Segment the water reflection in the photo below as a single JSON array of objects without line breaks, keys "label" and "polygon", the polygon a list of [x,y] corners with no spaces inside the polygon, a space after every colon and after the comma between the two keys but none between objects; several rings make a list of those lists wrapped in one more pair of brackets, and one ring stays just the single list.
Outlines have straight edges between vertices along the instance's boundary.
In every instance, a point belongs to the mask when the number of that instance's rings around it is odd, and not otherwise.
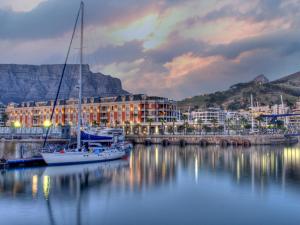
[{"label": "water reflection", "polygon": [[300,148],[291,147],[281,148],[260,147],[244,149],[242,148],[228,148],[224,149],[217,147],[210,147],[201,149],[194,146],[190,146],[183,148],[172,146],[165,148],[158,146],[144,147],[146,146],[137,146],[133,152],[129,155],[128,160],[117,161],[98,164],[77,165],[58,167],[49,167],[2,171],[0,177],[0,193],[15,196],[21,193],[30,193],[35,198],[42,189],[46,199],[52,190],[57,194],[63,192],[64,196],[73,195],[77,184],[82,190],[90,188],[95,185],[107,185],[113,188],[122,189],[132,191],[139,191],[167,183],[175,182],[178,170],[188,171],[190,175],[194,175],[195,183],[199,178],[199,174],[204,171],[219,175],[226,174],[230,175],[237,184],[248,183],[262,187],[266,186],[270,183],[280,184],[284,187],[287,185],[299,187],[300,183]]},{"label": "water reflection", "polygon": [[[52,224],[59,224],[63,219],[63,214],[74,215],[68,217],[68,223],[75,223],[79,224],[83,221],[81,214],[91,206],[99,204],[104,198],[110,201],[118,196],[128,196],[132,193],[136,194],[145,193],[170,186],[187,185],[191,179],[198,186],[203,177],[208,175],[217,179],[227,177],[235,187],[245,187],[252,191],[263,193],[270,187],[275,187],[283,191],[292,191],[299,196],[300,190],[300,147],[276,147],[222,148],[211,146],[204,148],[190,146],[182,148],[175,146],[164,147],[158,146],[136,146],[126,160],[103,163],[54,167],[47,167],[0,171],[0,209],[5,207],[1,200],[7,200],[24,204],[33,205],[38,202],[45,212],[45,220]],[[6,151],[2,150],[2,154],[16,154]]]}]

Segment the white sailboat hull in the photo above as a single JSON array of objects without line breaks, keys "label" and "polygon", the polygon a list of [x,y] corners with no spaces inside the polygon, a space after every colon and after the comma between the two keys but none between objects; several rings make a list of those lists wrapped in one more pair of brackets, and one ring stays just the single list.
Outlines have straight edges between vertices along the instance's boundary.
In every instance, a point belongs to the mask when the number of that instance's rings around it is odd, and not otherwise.
[{"label": "white sailboat hull", "polygon": [[115,160],[123,158],[126,154],[125,151],[114,150],[112,151],[105,151],[100,153],[80,152],[72,152],[58,153],[60,152],[54,153],[42,153],[42,156],[47,165],[53,165],[74,164],[87,163],[98,162]]}]

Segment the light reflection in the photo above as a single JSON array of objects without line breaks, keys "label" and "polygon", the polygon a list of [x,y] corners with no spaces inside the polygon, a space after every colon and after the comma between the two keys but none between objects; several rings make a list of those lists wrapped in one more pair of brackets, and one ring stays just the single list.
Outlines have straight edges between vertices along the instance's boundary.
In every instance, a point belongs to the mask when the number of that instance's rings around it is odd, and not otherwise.
[{"label": "light reflection", "polygon": [[48,176],[44,176],[43,179],[43,191],[45,199],[48,199],[50,191],[50,177]]},{"label": "light reflection", "polygon": [[195,182],[198,183],[198,159],[199,158],[195,157]]},{"label": "light reflection", "polygon": [[43,193],[45,199],[50,198],[50,189],[54,196],[59,192],[67,193],[72,196],[76,191],[76,182],[88,189],[90,184],[97,185],[105,185],[109,187],[132,192],[141,191],[145,189],[153,188],[173,182],[176,182],[178,175],[178,170],[183,170],[188,172],[192,176],[193,183],[197,184],[203,172],[210,172],[212,176],[228,174],[237,185],[249,183],[253,191],[264,191],[269,184],[276,184],[283,189],[287,187],[298,187],[300,191],[300,148],[293,148],[289,147],[285,148],[254,147],[245,149],[243,148],[230,148],[223,149],[213,146],[202,148],[195,146],[189,146],[182,148],[175,146],[161,147],[163,146],[152,146],[146,147],[141,145],[136,147],[130,154],[127,160],[119,162],[115,164],[96,164],[95,169],[92,165],[85,167],[76,166],[71,170],[75,173],[70,173],[66,167],[60,167],[60,176],[55,176],[45,173],[50,170],[47,168],[39,168],[27,170],[17,170],[3,171],[0,175],[0,193],[14,196],[18,196],[19,193],[30,193],[31,196],[38,198],[38,193]]},{"label": "light reflection", "polygon": [[34,198],[37,194],[38,188],[38,176],[36,175],[35,174],[32,178],[32,195]]}]

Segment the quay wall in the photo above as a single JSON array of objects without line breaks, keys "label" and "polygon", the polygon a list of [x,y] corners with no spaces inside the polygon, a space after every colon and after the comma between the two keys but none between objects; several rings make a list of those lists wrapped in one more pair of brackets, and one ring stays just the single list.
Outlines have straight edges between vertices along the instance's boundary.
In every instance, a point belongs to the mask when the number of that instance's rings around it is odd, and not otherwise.
[{"label": "quay wall", "polygon": [[199,145],[203,146],[208,145],[213,145],[230,146],[228,145],[236,146],[240,145],[244,146],[257,145],[266,145],[287,144],[298,143],[298,137],[292,137],[288,138],[283,135],[150,135],[127,135],[126,140],[136,144],[155,144],[170,145],[168,144],[175,145]]}]

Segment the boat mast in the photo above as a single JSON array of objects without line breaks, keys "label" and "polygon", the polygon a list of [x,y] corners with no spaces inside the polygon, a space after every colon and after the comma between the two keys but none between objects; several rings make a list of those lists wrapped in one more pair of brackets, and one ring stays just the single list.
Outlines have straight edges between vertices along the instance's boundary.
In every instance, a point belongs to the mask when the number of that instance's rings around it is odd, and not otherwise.
[{"label": "boat mast", "polygon": [[84,4],[82,0],[80,5],[81,11],[81,22],[80,41],[80,58],[79,77],[79,89],[78,108],[78,115],[77,134],[77,149],[79,150],[81,146],[81,122],[82,120],[81,116],[82,106],[81,107],[82,101],[82,72],[83,66],[82,68],[83,58],[83,40],[84,22]]}]

